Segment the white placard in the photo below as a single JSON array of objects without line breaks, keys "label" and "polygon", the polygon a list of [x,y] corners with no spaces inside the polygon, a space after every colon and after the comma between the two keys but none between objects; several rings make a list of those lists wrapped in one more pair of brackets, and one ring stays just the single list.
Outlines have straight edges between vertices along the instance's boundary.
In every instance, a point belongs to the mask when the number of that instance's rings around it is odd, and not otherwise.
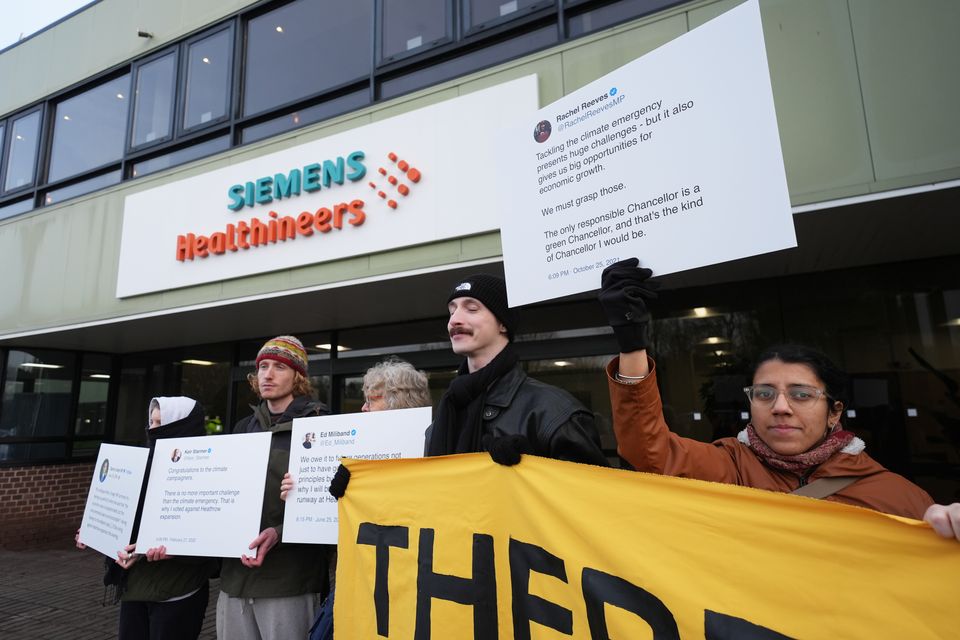
[{"label": "white placard", "polygon": [[330,482],[342,457],[380,460],[421,457],[424,449],[424,435],[431,422],[431,407],[416,408],[294,419],[289,471],[294,481],[294,490],[287,496],[284,517],[283,542],[336,544],[338,533],[338,514],[336,501],[328,492]]},{"label": "white placard", "polygon": [[116,294],[123,297],[279,270],[496,230],[499,224],[494,167],[504,158],[492,133],[500,127],[505,112],[524,120],[539,107],[537,77],[531,75],[276,152],[268,153],[199,175],[131,194],[125,198]]},{"label": "white placard", "polygon": [[137,553],[144,553],[147,549],[164,545],[170,555],[221,557],[256,556],[248,546],[259,534],[266,475],[272,433],[256,433],[161,439],[157,442],[151,468],[137,543]]},{"label": "white placard", "polygon": [[80,529],[79,541],[113,559],[119,553],[130,541],[150,449],[101,443],[88,494]]},{"label": "white placard", "polygon": [[751,0],[552,104],[505,133],[497,192],[504,198],[501,236],[510,306],[516,306],[599,288],[601,269],[616,260],[635,256],[660,275],[796,246],[796,242],[757,1]]}]

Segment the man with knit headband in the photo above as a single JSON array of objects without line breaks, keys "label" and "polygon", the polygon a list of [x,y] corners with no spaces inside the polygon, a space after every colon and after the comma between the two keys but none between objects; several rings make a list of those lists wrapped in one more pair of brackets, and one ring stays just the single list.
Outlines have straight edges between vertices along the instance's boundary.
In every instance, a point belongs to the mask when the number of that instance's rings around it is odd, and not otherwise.
[{"label": "man with knit headband", "polygon": [[248,547],[256,550],[256,557],[224,558],[221,573],[221,592],[217,607],[217,635],[219,640],[277,640],[306,637],[314,616],[318,594],[327,590],[329,549],[321,545],[281,544],[284,503],[279,497],[281,480],[288,467],[293,419],[329,413],[325,405],[312,399],[312,387],[309,380],[307,354],[300,340],[292,336],[279,336],[264,343],[256,358],[256,372],[248,375],[248,382],[261,401],[252,408],[253,414],[237,423],[232,433],[272,432],[272,439],[261,520],[261,532]]},{"label": "man with knit headband", "polygon": [[502,278],[480,273],[457,282],[448,298],[449,319],[447,326],[453,352],[466,358],[439,404],[434,421],[426,433],[426,455],[430,456],[490,450],[497,462],[516,463],[521,452],[558,459],[607,466],[607,461],[601,450],[593,414],[566,391],[528,377],[522,368],[512,344],[517,324],[516,313],[507,306],[506,286]]}]

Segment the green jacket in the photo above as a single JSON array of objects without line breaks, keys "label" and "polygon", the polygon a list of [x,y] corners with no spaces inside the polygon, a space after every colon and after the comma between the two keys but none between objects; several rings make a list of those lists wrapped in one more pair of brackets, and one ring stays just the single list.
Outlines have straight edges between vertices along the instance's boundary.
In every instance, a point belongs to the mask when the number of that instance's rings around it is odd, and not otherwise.
[{"label": "green jacket", "polygon": [[[220,565],[220,558],[188,557],[172,557],[162,561],[149,562],[143,557],[126,571],[123,586],[120,590],[120,601],[132,601],[158,602],[189,594],[200,588],[208,589],[208,578],[216,576]],[[146,431],[150,449],[147,476],[151,465],[156,441],[162,438],[200,436],[206,435],[204,424],[204,412],[198,402],[188,416],[180,420]],[[134,530],[139,531],[140,510],[138,510]],[[147,490],[145,482],[142,494]]]},{"label": "green jacket", "polygon": [[[326,593],[328,589],[328,565],[331,545],[287,544],[279,542],[268,552],[262,566],[255,568],[244,567],[238,558],[226,558],[222,560],[221,579],[221,590],[233,597],[282,597],[313,593]],[[267,473],[261,523],[261,531],[269,527],[275,528],[281,540],[285,504],[279,497],[282,478],[288,469],[293,419],[328,414],[327,406],[306,396],[298,396],[273,426],[265,401],[253,407],[254,414],[240,421],[234,428],[233,433],[251,433],[267,431],[273,433]]]}]

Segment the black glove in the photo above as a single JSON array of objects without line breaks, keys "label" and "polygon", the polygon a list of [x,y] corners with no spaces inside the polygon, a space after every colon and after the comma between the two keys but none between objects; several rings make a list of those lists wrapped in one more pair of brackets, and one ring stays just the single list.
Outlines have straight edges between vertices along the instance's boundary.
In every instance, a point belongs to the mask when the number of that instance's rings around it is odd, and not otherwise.
[{"label": "black glove", "polygon": [[525,436],[519,435],[510,435],[498,437],[488,437],[485,443],[485,445],[493,461],[499,464],[507,466],[512,466],[519,463],[522,454],[528,454],[532,452],[532,448],[529,441]]},{"label": "black glove", "polygon": [[646,268],[638,268],[639,260],[635,257],[611,264],[603,271],[598,299],[606,314],[622,352],[627,353],[647,348],[648,342],[647,331],[650,317],[646,301],[656,298],[660,283],[650,279],[652,271]]},{"label": "black glove", "polygon": [[329,493],[337,499],[343,498],[351,475],[349,470],[342,464],[340,464],[331,481],[329,489]]}]

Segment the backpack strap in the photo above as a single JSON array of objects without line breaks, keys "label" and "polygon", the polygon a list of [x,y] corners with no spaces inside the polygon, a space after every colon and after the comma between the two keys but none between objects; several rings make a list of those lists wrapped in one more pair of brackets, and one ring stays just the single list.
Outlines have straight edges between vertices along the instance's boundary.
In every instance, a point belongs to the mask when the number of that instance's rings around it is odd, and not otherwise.
[{"label": "backpack strap", "polygon": [[804,496],[819,499],[825,498],[838,492],[858,480],[859,476],[838,476],[834,477],[820,478],[791,492],[791,494]]}]

